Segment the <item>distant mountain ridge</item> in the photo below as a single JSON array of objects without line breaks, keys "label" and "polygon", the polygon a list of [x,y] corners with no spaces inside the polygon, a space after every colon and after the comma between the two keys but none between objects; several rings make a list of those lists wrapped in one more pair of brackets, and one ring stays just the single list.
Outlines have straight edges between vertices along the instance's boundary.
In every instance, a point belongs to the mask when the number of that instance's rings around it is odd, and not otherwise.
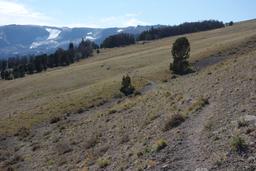
[{"label": "distant mountain ridge", "polygon": [[[46,53],[53,52],[56,48],[61,47],[67,47],[68,43],[72,42],[76,44],[81,41],[82,38],[91,40],[99,44],[106,38],[109,36],[117,34],[121,32],[133,34],[139,34],[144,31],[149,29],[153,26],[144,26],[130,27],[120,28],[116,27],[110,28],[78,28],[56,27],[47,26],[25,25],[8,25],[4,26],[0,26],[0,58],[4,58],[19,55],[24,55]],[[156,25],[152,27],[157,27]]]}]

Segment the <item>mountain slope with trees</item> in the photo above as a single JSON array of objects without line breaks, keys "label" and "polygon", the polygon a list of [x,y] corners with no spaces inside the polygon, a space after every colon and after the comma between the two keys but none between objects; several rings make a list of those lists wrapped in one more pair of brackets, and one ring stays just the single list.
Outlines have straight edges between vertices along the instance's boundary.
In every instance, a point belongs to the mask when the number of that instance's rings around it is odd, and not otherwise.
[{"label": "mountain slope with trees", "polygon": [[123,33],[110,36],[105,39],[101,45],[102,48],[107,48],[120,47],[129,45],[134,44],[138,41],[143,41],[159,39],[172,36],[182,35],[184,34],[197,32],[211,30],[221,28],[226,26],[222,22],[215,20],[207,20],[205,21],[187,23],[189,22],[185,23],[175,26],[153,26],[148,30],[141,32],[143,33],[137,34],[131,34]]},{"label": "mountain slope with trees", "polygon": [[23,77],[27,74],[30,75],[35,73],[39,73],[48,69],[46,68],[52,68],[62,66],[67,66],[74,63],[74,62],[78,62],[80,59],[84,59],[89,57],[93,55],[93,50],[98,48],[98,45],[91,41],[82,39],[83,40],[79,43],[78,47],[75,47],[73,43],[69,43],[69,48],[66,50],[59,48],[55,51],[55,53],[49,55],[45,54],[34,56],[28,56],[11,58],[0,60],[0,68],[1,78],[5,80],[10,80]]},{"label": "mountain slope with trees", "polygon": [[216,20],[206,20],[208,21],[196,22],[188,22],[175,26],[165,26],[157,28],[152,27],[151,29],[143,32],[139,35],[138,39],[139,41],[146,40],[153,40],[162,38],[167,37],[185,34],[190,33],[198,32],[201,31],[205,31],[214,29],[221,28],[225,26],[224,23]]}]

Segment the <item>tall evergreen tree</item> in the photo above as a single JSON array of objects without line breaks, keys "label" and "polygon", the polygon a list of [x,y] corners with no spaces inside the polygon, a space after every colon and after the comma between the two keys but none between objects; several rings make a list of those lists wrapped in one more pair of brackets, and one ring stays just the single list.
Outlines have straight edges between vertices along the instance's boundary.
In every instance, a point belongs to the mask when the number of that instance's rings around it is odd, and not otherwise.
[{"label": "tall evergreen tree", "polygon": [[92,55],[93,53],[93,51],[92,42],[88,40],[84,41],[84,40],[83,38],[80,44],[79,43],[78,49],[82,56],[82,58],[86,58]]},{"label": "tall evergreen tree", "polygon": [[28,74],[33,74],[35,69],[34,63],[30,62],[32,63],[28,63],[27,66],[27,70]]},{"label": "tall evergreen tree", "polygon": [[72,42],[69,44],[68,55],[68,56],[70,63],[74,63],[75,59],[75,48],[73,43]]},{"label": "tall evergreen tree", "polygon": [[34,64],[36,72],[38,72],[38,73],[43,71],[43,65],[41,56],[36,56],[34,60]]}]

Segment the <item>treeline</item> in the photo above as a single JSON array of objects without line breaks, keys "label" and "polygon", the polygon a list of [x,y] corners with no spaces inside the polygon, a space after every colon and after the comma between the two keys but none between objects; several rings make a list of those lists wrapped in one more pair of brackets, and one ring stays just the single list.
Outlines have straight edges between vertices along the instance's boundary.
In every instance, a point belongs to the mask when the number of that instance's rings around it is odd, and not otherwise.
[{"label": "treeline", "polygon": [[[45,54],[34,56],[30,56],[10,58],[7,60],[0,60],[0,66],[1,78],[7,80],[23,77],[27,74],[32,74],[41,72],[47,70],[47,68],[52,68],[60,66],[67,66],[83,58],[87,58],[93,54],[93,49],[97,49],[97,53],[99,53],[99,46],[93,42],[86,40],[87,41],[82,40],[76,48],[73,43],[70,43],[67,50],[60,48],[55,51],[55,53],[49,55]],[[207,20],[209,21],[196,22],[184,23],[180,25],[174,26],[165,26],[156,28],[152,28],[136,36],[131,34],[125,33],[121,33],[116,35],[110,36],[103,41],[100,48],[107,48],[120,47],[129,45],[134,44],[138,41],[152,40],[167,37],[179,35],[196,32],[210,30],[218,28],[225,27],[225,26],[222,22],[214,20]],[[227,25],[233,25],[233,22],[231,22]]]},{"label": "treeline", "polygon": [[[121,33],[116,35],[110,36],[104,40],[102,44],[101,43],[101,48],[107,48],[120,47],[128,45],[135,44],[137,40],[138,41],[154,40],[157,39],[173,36],[202,31],[205,31],[220,28],[225,27],[224,23],[216,20],[206,20],[208,21],[196,22],[188,22],[175,26],[164,26],[156,28],[152,27],[152,28],[146,31],[145,31],[138,35],[134,35],[125,33]],[[230,25],[233,23],[229,24]]]},{"label": "treeline", "polygon": [[136,40],[135,42],[135,36],[131,34],[125,33],[121,33],[116,35],[110,36],[104,40],[102,44],[101,43],[101,48],[107,48],[120,47],[129,45],[134,44],[135,44]]},{"label": "treeline", "polygon": [[0,66],[1,78],[6,80],[10,80],[23,77],[27,74],[30,74],[39,73],[43,71],[47,70],[47,68],[52,68],[62,66],[67,66],[82,59],[87,58],[93,55],[93,49],[99,49],[98,45],[93,42],[86,40],[87,41],[82,40],[76,48],[73,43],[70,43],[68,49],[66,50],[59,48],[55,51],[55,53],[49,55],[45,54],[34,56],[29,56],[9,58],[5,60],[0,60]]},{"label": "treeline", "polygon": [[224,23],[216,20],[207,20],[209,21],[195,22],[188,22],[175,26],[166,26],[157,28],[153,28],[153,26],[150,30],[142,32],[139,36],[137,40],[139,41],[148,40],[153,40],[162,38],[167,37],[185,34],[197,32],[201,31],[205,31],[220,28],[225,27]]}]

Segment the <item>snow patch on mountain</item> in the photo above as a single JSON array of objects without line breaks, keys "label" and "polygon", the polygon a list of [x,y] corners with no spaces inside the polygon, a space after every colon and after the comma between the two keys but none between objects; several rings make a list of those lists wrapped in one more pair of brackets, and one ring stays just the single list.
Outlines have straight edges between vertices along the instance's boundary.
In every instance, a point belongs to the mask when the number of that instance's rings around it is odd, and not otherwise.
[{"label": "snow patch on mountain", "polygon": [[120,29],[116,31],[119,33],[124,31],[122,30],[124,29]]},{"label": "snow patch on mountain", "polygon": [[48,40],[56,39],[59,35],[61,32],[61,31],[57,29],[47,28],[46,27],[46,31],[50,32],[49,33],[49,35],[47,39]]},{"label": "snow patch on mountain", "polygon": [[86,40],[95,40],[97,39],[91,36],[86,36]]},{"label": "snow patch on mountain", "polygon": [[45,41],[33,42],[30,47],[30,49],[34,49],[39,47],[42,46],[57,45],[58,45],[58,42],[53,40],[47,40]]},{"label": "snow patch on mountain", "polygon": [[92,35],[94,33],[90,32],[88,33],[86,34],[88,35]]}]

